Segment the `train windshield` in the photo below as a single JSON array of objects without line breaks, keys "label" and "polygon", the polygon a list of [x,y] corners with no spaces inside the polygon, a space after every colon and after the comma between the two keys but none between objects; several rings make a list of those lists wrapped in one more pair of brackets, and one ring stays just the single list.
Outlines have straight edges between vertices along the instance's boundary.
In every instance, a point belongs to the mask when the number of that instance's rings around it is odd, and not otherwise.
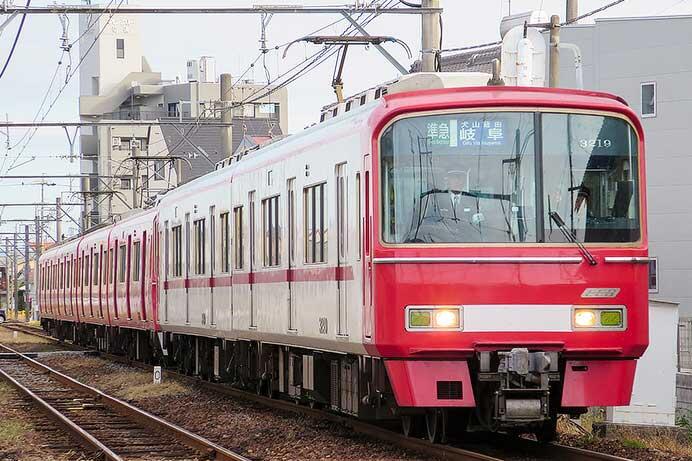
[{"label": "train windshield", "polygon": [[399,120],[388,127],[381,137],[381,192],[382,236],[385,243],[564,243],[566,239],[548,215],[557,212],[577,239],[589,243],[620,243],[637,241],[640,236],[638,162],[638,138],[629,123],[617,117],[595,115],[539,112],[479,112],[411,117]]}]

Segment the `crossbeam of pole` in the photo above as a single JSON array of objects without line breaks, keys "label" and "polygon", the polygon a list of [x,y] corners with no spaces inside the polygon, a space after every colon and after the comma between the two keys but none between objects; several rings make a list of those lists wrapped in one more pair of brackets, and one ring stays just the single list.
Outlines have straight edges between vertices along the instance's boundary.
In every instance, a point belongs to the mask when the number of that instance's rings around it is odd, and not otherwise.
[{"label": "crossbeam of pole", "polygon": [[[43,203],[40,202],[36,203],[0,203],[0,207],[30,207],[47,206],[45,207],[52,206],[56,206],[56,203]],[[61,207],[74,206],[83,206],[83,203],[60,203]]]},{"label": "crossbeam of pole", "polygon": [[[166,126],[189,125],[189,122],[169,121],[156,121],[125,120],[120,121],[66,122],[4,122],[0,121],[0,128],[32,128],[71,127],[94,126],[122,126],[126,127],[137,126]],[[200,125],[207,127],[226,127],[232,125],[228,123],[200,121]]]},{"label": "crossbeam of pole", "polygon": [[[4,224],[5,223],[32,223],[36,221],[36,218],[29,218],[25,219],[0,219],[0,225]],[[44,219],[38,218],[39,222],[53,222],[57,221],[55,219],[43,218]]]},{"label": "crossbeam of pole", "polygon": [[[90,175],[85,175],[0,175],[0,179],[87,179],[106,178],[110,179],[115,178],[115,176],[101,175]],[[158,159],[164,159],[167,157],[161,157]]]},{"label": "crossbeam of pole", "polygon": [[[356,14],[360,13],[371,14],[393,14],[416,15],[434,13],[442,13],[442,8],[374,8],[299,6],[268,6],[256,5],[252,7],[131,7],[127,6],[105,10],[119,14],[264,14],[338,14],[345,12]],[[86,5],[59,5],[41,6],[26,8],[22,6],[8,5],[0,8],[0,13],[12,14],[16,12],[30,14],[101,14],[105,11],[103,7]]]}]

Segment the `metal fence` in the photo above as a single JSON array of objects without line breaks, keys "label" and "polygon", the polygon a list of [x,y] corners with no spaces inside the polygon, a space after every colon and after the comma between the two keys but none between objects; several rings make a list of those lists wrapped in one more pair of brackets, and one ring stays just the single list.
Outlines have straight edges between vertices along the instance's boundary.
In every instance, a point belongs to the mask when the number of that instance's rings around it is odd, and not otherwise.
[{"label": "metal fence", "polygon": [[680,319],[678,327],[678,370],[683,370],[692,371],[692,319]]}]

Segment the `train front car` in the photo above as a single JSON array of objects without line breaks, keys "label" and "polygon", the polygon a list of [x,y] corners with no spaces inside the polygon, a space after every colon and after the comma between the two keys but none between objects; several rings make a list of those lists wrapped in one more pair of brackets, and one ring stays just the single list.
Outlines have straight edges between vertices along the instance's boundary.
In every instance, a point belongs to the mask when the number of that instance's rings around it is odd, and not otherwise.
[{"label": "train front car", "polygon": [[629,405],[636,364],[648,343],[647,260],[643,132],[636,115],[622,100],[606,94],[575,91],[497,87],[441,90],[393,95],[372,115],[373,243],[371,252],[366,242],[365,275],[365,325],[374,324],[368,352],[383,359],[396,406],[407,432],[419,421],[432,441],[443,437],[447,429],[471,426],[494,430],[531,431],[543,439],[553,438],[558,413],[580,413],[590,406]]}]

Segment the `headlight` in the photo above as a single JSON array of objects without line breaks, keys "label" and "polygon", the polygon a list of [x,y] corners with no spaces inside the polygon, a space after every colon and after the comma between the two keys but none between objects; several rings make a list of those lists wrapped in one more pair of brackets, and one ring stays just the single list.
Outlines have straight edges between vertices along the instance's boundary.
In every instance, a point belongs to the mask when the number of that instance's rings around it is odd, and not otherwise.
[{"label": "headlight", "polygon": [[617,330],[626,328],[626,310],[624,306],[600,306],[596,307],[584,306],[575,306],[573,310],[573,329],[577,330],[582,329],[615,329]]},{"label": "headlight", "polygon": [[406,310],[407,322],[406,326],[408,331],[424,331],[428,330],[447,331],[458,331],[462,329],[462,310],[461,306],[408,306]]}]

